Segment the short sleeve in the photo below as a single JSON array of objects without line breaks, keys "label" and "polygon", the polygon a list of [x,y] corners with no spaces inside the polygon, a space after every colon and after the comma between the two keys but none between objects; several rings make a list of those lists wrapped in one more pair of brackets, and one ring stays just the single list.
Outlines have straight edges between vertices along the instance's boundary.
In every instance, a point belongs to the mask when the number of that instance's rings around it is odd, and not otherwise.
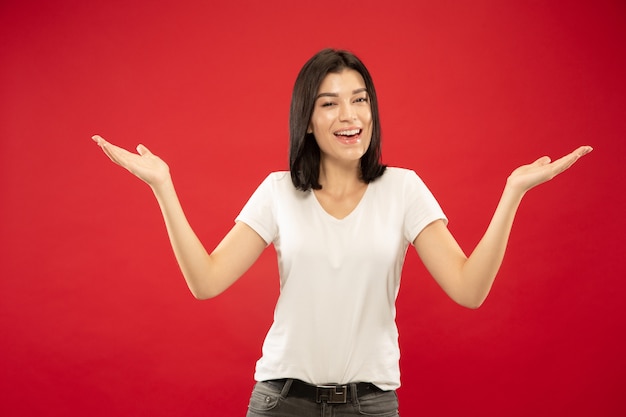
[{"label": "short sleeve", "polygon": [[403,187],[403,192],[405,204],[404,233],[406,239],[412,243],[422,230],[432,222],[441,219],[447,224],[448,220],[436,199],[418,175],[413,171],[407,171]]},{"label": "short sleeve", "polygon": [[241,221],[249,226],[258,233],[265,242],[269,245],[276,237],[277,225],[274,204],[275,199],[274,196],[275,191],[273,174],[270,174],[259,186],[250,198],[234,221]]}]

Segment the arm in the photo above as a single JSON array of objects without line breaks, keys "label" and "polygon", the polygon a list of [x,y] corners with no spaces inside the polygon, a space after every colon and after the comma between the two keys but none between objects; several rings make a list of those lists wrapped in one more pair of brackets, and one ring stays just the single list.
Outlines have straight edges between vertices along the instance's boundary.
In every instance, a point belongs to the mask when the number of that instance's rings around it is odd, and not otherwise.
[{"label": "arm", "polygon": [[266,246],[265,242],[255,231],[245,224],[237,222],[211,254],[209,255],[189,224],[184,213],[176,193],[167,164],[142,145],[137,146],[138,154],[134,154],[107,142],[99,136],[94,136],[93,139],[113,162],[125,168],[150,185],[160,207],[175,256],[189,288],[193,295],[199,299],[211,298],[221,293],[236,281],[258,258]]},{"label": "arm", "polygon": [[435,221],[428,226],[418,235],[413,243],[420,257],[431,274],[447,294],[459,304],[471,308],[478,308],[487,296],[502,262],[515,215],[521,201],[526,192],[535,186],[550,180],[567,169],[580,158],[591,151],[592,147],[581,147],[573,152],[553,162],[547,157],[543,157],[531,164],[517,168],[509,177],[500,200],[488,227],[485,233],[470,256],[466,256],[452,235],[442,221]]}]

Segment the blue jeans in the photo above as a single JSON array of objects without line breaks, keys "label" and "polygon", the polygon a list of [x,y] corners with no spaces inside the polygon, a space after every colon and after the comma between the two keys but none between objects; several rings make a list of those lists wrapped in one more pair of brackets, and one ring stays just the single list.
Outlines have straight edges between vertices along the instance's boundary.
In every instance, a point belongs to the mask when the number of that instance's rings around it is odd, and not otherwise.
[{"label": "blue jeans", "polygon": [[252,393],[246,417],[338,417],[361,416],[390,417],[399,417],[398,410],[398,399],[395,391],[383,391],[371,392],[361,396],[356,395],[356,388],[352,385],[350,400],[343,404],[328,403],[324,401],[318,403],[313,398],[303,398],[288,395],[293,380],[271,381],[257,382]]}]

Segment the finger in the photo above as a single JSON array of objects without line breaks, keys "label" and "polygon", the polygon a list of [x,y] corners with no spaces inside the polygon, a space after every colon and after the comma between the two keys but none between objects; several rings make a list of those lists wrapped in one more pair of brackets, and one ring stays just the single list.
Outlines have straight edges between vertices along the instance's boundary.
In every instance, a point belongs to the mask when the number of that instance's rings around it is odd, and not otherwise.
[{"label": "finger", "polygon": [[593,148],[589,146],[581,146],[569,154],[554,162],[562,161],[561,160],[569,162],[572,164],[578,159],[583,156],[589,153],[593,150]]},{"label": "finger", "polygon": [[588,146],[582,146],[578,148],[574,151],[578,156],[579,157],[581,157],[593,151],[593,149],[592,147],[587,145]]},{"label": "finger", "polygon": [[101,144],[102,149],[107,156],[115,163],[119,165],[128,169],[134,157],[138,157],[138,155],[132,153],[122,148],[112,144],[105,141],[105,142]]},{"label": "finger", "polygon": [[105,139],[103,138],[99,135],[94,135],[90,138],[99,145],[101,146],[105,143],[106,143]]},{"label": "finger", "polygon": [[143,156],[146,155],[150,155],[151,153],[149,149],[142,144],[139,144],[136,149],[139,155]]},{"label": "finger", "polygon": [[106,143],[105,143],[101,145],[100,145],[105,154],[115,163],[119,165],[123,166],[123,160],[124,158],[122,152],[120,152],[120,148],[117,147],[117,146]]},{"label": "finger", "polygon": [[549,164],[551,162],[551,158],[547,156],[543,156],[532,163],[531,165],[542,166]]},{"label": "finger", "polygon": [[553,162],[552,164],[555,175],[559,174],[571,167],[579,158],[587,154],[594,149],[589,146],[583,146],[578,148],[572,152]]},{"label": "finger", "polygon": [[104,138],[99,135],[93,135],[92,138],[102,149],[109,158],[113,159],[113,155],[111,152],[111,148],[117,148],[116,146],[111,144],[104,139]]}]

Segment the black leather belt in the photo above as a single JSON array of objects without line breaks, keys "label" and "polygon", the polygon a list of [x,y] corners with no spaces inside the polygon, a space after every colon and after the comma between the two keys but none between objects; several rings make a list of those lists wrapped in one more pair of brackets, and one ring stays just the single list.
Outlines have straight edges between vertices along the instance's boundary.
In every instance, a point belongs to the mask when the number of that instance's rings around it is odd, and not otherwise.
[{"label": "black leather belt", "polygon": [[[382,390],[373,384],[369,383],[360,383],[337,385],[322,385],[318,386],[309,384],[299,380],[293,379],[287,395],[288,396],[308,399],[317,403],[344,404],[352,400],[352,386],[355,386],[356,395],[359,397],[376,392],[381,392]],[[273,383],[277,383],[284,386],[288,379],[267,381]]]}]

